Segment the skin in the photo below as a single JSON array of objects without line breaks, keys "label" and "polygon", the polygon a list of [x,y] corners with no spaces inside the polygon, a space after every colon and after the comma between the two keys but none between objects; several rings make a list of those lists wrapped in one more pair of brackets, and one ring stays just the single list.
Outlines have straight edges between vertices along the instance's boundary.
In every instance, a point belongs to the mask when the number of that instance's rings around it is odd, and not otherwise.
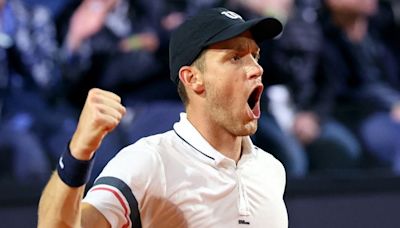
[{"label": "skin", "polygon": [[[71,18],[67,38],[67,46],[71,52],[76,52],[81,46],[84,41],[92,37],[100,31],[104,26],[108,16],[115,7],[119,4],[120,0],[84,0],[75,11]],[[155,52],[159,46],[159,40],[156,34],[152,32],[143,32],[124,38],[120,40],[119,47],[122,52],[128,52],[140,49],[150,52]],[[132,39],[136,39],[138,44],[132,45]]]},{"label": "skin", "polygon": [[326,0],[326,4],[332,14],[333,22],[345,31],[346,35],[352,42],[357,43],[362,41],[366,34],[368,29],[368,23],[369,17],[375,14],[377,10],[378,4],[377,0]]},{"label": "skin", "polygon": [[[369,17],[373,15],[377,12],[378,8],[378,0],[326,0],[327,5],[332,14],[335,24],[339,26],[345,33],[349,40],[355,43],[361,43],[368,33]],[[400,123],[400,100],[398,103],[394,104],[390,112],[392,119],[396,122]]]},{"label": "skin", "polygon": [[233,0],[233,2],[236,2],[240,4],[244,7],[247,8],[253,12],[255,12],[261,15],[271,16],[271,15],[279,17],[281,19],[286,20],[289,15],[291,14],[293,6],[294,6],[294,0]]},{"label": "skin", "polygon": [[[261,77],[263,70],[257,62],[259,54],[259,48],[251,37],[251,33],[246,32],[230,40],[221,42],[209,47],[205,54],[205,68],[203,72],[192,66],[183,66],[180,71],[180,77],[186,88],[190,101],[186,109],[189,121],[194,125],[209,143],[226,156],[237,162],[240,157],[242,145],[242,137],[252,134],[256,131],[259,114],[259,95],[255,106],[252,110],[247,103],[248,97],[256,89],[261,93],[262,88]],[[39,212],[38,227],[111,227],[103,215],[95,208],[89,204],[81,203],[85,186],[77,188],[72,188],[63,183],[55,171],[45,188],[39,203]],[[80,117],[78,125],[70,144],[71,155],[80,160],[90,160],[100,145],[104,137],[118,125],[126,110],[122,104],[120,97],[113,93],[98,89],[92,89],[89,93]]]},{"label": "skin", "polygon": [[[355,43],[361,42],[367,34],[368,24],[368,17],[374,14],[377,8],[377,0],[324,0],[327,6],[331,12],[334,23],[341,27],[351,41]],[[320,134],[320,127],[317,115],[311,112],[301,112],[296,115],[293,127],[293,133],[302,144],[306,145],[312,143]]]},{"label": "skin", "polygon": [[[212,146],[225,155],[237,162],[240,158],[242,137],[254,134],[257,128],[258,117],[254,115],[247,102],[250,93],[256,88],[262,90],[262,86],[261,77],[263,73],[263,69],[257,62],[259,54],[259,48],[252,38],[250,33],[246,32],[235,38],[212,45],[208,49],[204,55],[205,67],[204,72],[200,72],[196,67],[183,67],[180,71],[180,79],[184,84],[190,101],[187,107],[187,113],[189,121],[199,130],[202,135]],[[259,101],[255,107],[259,110]]]},{"label": "skin", "polygon": [[74,52],[81,46],[82,42],[95,34],[100,31],[104,24],[108,14],[115,6],[118,2],[118,0],[84,0],[80,5],[75,11],[71,18],[70,22],[69,29],[67,36],[67,43],[70,50]]},{"label": "skin", "polygon": [[325,0],[326,3],[329,8],[333,11],[342,15],[359,15],[370,16],[376,13],[378,1],[376,0]]},{"label": "skin", "polygon": [[[115,94],[110,92],[98,89],[92,89],[89,92],[83,109],[79,121],[77,128],[70,142],[70,150],[73,157],[82,160],[90,160],[100,145],[104,137],[118,125],[126,111],[125,107],[121,103],[121,98]],[[63,183],[55,171],[43,192],[39,204],[39,208],[38,227],[110,227],[110,225],[103,215],[92,206],[88,204],[81,203],[85,187],[72,188]]]},{"label": "skin", "polygon": [[296,114],[294,121],[293,128],[293,133],[302,144],[307,145],[313,142],[320,134],[320,127],[317,115],[315,113],[311,112],[301,112]]}]

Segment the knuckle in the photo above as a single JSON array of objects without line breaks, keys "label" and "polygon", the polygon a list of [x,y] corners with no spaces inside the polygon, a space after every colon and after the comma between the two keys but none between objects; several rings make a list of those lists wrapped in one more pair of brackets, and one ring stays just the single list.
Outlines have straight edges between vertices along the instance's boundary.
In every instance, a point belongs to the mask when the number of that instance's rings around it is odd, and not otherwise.
[{"label": "knuckle", "polygon": [[118,111],[121,115],[121,116],[125,114],[126,112],[126,108],[125,107],[121,105],[118,110]]},{"label": "knuckle", "polygon": [[98,89],[96,88],[91,88],[88,93],[90,94],[88,95],[93,95],[97,93],[98,91]]},{"label": "knuckle", "polygon": [[101,114],[102,113],[95,113],[93,117],[93,122],[97,125],[103,125],[104,123],[104,119]]},{"label": "knuckle", "polygon": [[114,93],[113,93],[115,97],[115,98],[120,104],[121,100],[121,97],[118,95]]}]

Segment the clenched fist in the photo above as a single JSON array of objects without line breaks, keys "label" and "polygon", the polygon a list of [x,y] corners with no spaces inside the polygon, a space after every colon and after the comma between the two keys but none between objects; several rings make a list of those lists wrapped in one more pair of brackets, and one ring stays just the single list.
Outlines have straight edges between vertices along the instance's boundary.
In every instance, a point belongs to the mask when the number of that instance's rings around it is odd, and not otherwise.
[{"label": "clenched fist", "polygon": [[89,160],[94,154],[101,144],[103,138],[119,124],[126,111],[125,107],[121,103],[121,98],[117,95],[111,92],[95,88],[89,91],[86,101],[80,116],[76,131],[75,132],[70,143],[71,154],[76,158],[82,160]]}]

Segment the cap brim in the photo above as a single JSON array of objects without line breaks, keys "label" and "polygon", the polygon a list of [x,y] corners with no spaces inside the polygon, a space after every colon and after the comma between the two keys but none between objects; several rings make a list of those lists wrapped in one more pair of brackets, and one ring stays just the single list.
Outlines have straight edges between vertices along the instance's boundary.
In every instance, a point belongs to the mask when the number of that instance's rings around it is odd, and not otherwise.
[{"label": "cap brim", "polygon": [[254,39],[258,44],[265,40],[272,39],[277,36],[282,32],[283,27],[280,21],[274,18],[270,18],[266,17],[267,18],[259,18],[247,21],[243,23],[233,25],[223,30],[217,34],[205,43],[205,47],[206,46],[219,42],[230,39],[239,35],[248,30],[252,33]]}]

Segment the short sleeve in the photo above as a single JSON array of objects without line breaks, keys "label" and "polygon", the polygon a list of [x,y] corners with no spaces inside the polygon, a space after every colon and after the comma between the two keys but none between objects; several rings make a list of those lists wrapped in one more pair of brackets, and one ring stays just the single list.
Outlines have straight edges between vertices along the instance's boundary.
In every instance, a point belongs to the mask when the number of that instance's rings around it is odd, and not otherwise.
[{"label": "short sleeve", "polygon": [[146,195],[157,195],[162,194],[163,186],[160,176],[162,176],[162,164],[158,153],[143,140],[141,140],[136,143],[121,150],[106,166],[94,183],[94,184],[88,192],[83,201],[92,205],[99,210],[113,227],[141,227],[140,216],[141,205]]}]

